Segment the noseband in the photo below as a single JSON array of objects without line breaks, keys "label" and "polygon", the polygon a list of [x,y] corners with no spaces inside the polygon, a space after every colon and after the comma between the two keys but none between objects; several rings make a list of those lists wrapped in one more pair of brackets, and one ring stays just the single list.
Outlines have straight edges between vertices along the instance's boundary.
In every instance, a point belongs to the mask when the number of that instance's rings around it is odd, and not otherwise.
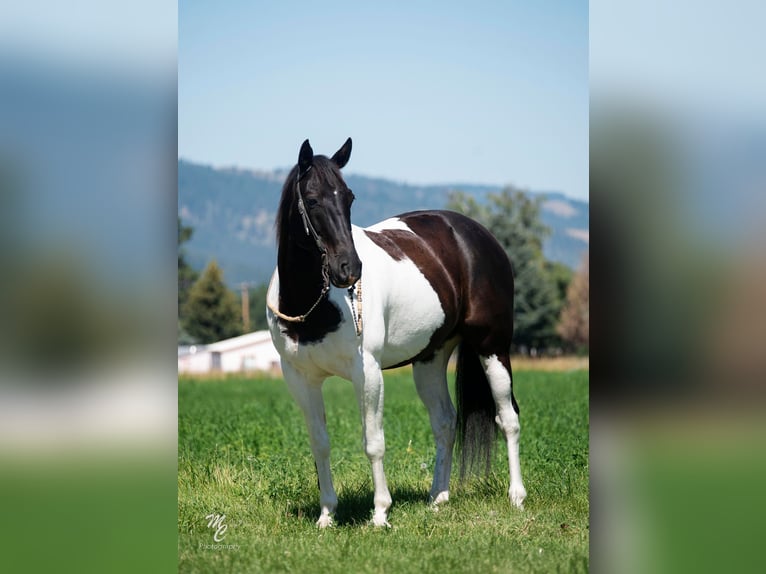
[{"label": "noseband", "polygon": [[[269,303],[268,307],[276,316],[285,321],[302,323],[306,321],[307,317],[314,311],[330,289],[329,266],[327,250],[321,237],[317,232],[309,217],[300,188],[299,181],[314,167],[310,165],[303,173],[298,173],[295,185],[296,194],[298,201],[298,210],[301,217],[306,234],[312,237],[321,254],[322,266],[321,270],[323,282],[323,286],[319,296],[306,313],[296,316],[290,316],[282,313],[273,305]],[[358,311],[352,306],[352,312],[357,334],[361,334],[362,325],[361,310],[362,303],[361,296],[361,278],[357,282],[359,286],[359,290],[357,294],[357,303]],[[348,288],[349,296],[353,299],[356,284]]]}]

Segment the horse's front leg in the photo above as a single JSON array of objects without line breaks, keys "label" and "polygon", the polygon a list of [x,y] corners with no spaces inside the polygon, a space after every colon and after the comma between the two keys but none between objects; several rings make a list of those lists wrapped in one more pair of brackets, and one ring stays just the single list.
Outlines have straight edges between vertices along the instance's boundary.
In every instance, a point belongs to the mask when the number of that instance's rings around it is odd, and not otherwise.
[{"label": "horse's front leg", "polygon": [[330,444],[326,426],[325,411],[323,397],[321,392],[322,378],[311,379],[295,369],[287,361],[282,361],[282,365],[284,378],[292,395],[304,414],[319,480],[321,513],[316,525],[322,528],[331,526],[333,522],[333,516],[337,507],[337,497],[332,480],[330,464]]},{"label": "horse's front leg", "polygon": [[378,362],[368,355],[356,371],[353,380],[360,408],[363,430],[363,439],[365,451],[371,463],[374,489],[374,504],[373,525],[378,526],[390,526],[387,520],[387,513],[392,501],[387,485],[383,464],[385,449],[385,443],[383,427],[383,402],[384,390],[382,373]]}]

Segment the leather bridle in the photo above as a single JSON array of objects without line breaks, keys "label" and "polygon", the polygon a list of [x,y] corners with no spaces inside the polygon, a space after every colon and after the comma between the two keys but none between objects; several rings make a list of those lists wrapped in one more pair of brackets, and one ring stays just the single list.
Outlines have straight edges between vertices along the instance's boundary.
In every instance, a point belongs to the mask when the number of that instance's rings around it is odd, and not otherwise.
[{"label": "leather bridle", "polygon": [[[314,239],[315,243],[321,254],[322,265],[321,270],[323,281],[323,286],[319,296],[306,313],[296,316],[285,315],[269,302],[268,307],[276,316],[285,321],[303,323],[325,297],[330,288],[328,253],[325,245],[310,219],[300,188],[300,180],[314,167],[310,165],[303,173],[298,173],[296,178],[295,187],[298,204],[298,210],[301,217],[306,234]],[[356,284],[348,288],[349,296],[353,299],[355,294],[357,299],[357,305],[355,310],[352,302],[352,313],[357,335],[361,334],[362,324],[361,277]],[[355,289],[358,284],[358,290]]]}]

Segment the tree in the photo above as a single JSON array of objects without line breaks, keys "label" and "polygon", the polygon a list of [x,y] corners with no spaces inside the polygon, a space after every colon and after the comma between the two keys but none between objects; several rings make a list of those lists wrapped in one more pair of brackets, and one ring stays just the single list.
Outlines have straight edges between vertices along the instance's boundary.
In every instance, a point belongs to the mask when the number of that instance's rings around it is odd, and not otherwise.
[{"label": "tree", "polygon": [[567,296],[568,289],[575,273],[566,265],[562,263],[553,261],[546,261],[546,270],[556,287],[557,298],[559,302],[559,308],[563,309]]},{"label": "tree", "polygon": [[196,282],[199,277],[198,272],[191,267],[186,260],[183,245],[190,240],[193,234],[193,228],[189,226],[184,226],[179,216],[178,219],[177,233],[178,275],[178,308],[179,322],[182,318],[182,312],[187,299],[191,286]]},{"label": "tree", "polygon": [[199,343],[206,344],[241,334],[242,330],[240,312],[240,306],[236,295],[225,286],[223,279],[223,272],[213,259],[208,265],[201,276],[190,289],[187,301],[184,306],[184,318],[182,325],[185,331]]},{"label": "tree", "polygon": [[543,196],[532,197],[512,187],[507,187],[497,194],[489,194],[487,204],[480,204],[475,199],[460,192],[451,193],[447,208],[461,212],[485,225],[506,251],[512,264],[515,283],[514,306],[514,347],[548,347],[560,343],[555,328],[563,301],[560,295],[560,283],[564,278],[560,268],[546,261],[543,254],[543,243],[551,230],[541,222],[540,213]]},{"label": "tree", "polygon": [[250,289],[249,294],[250,328],[253,331],[264,330],[268,328],[268,323],[266,319],[266,297],[269,283],[263,283],[254,288]]},{"label": "tree", "polygon": [[568,287],[566,302],[561,314],[561,318],[557,330],[563,339],[575,349],[579,351],[587,350],[589,343],[589,259],[587,254],[582,265]]}]

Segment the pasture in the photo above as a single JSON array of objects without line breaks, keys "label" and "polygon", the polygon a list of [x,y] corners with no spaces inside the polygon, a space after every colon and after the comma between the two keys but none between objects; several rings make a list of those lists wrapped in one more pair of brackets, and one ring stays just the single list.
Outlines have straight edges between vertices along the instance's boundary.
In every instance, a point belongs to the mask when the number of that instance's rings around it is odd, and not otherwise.
[{"label": "pasture", "polygon": [[[521,465],[528,495],[523,512],[512,507],[508,499],[508,465],[503,439],[499,437],[490,475],[459,481],[457,463],[453,469],[450,501],[435,510],[428,503],[435,453],[427,412],[416,393],[409,368],[385,373],[386,473],[394,502],[389,515],[391,529],[377,529],[370,525],[373,491],[369,462],[362,449],[361,424],[352,385],[342,379],[329,379],[324,386],[333,473],[339,501],[335,527],[321,531],[314,525],[319,513],[317,478],[302,415],[280,379],[231,377],[179,379],[178,393],[178,555],[180,572],[452,572],[584,572],[588,570],[589,514],[588,427],[588,370],[561,371],[518,369],[514,374],[514,390],[521,409]],[[226,527],[216,543],[207,515],[224,514]]]}]

